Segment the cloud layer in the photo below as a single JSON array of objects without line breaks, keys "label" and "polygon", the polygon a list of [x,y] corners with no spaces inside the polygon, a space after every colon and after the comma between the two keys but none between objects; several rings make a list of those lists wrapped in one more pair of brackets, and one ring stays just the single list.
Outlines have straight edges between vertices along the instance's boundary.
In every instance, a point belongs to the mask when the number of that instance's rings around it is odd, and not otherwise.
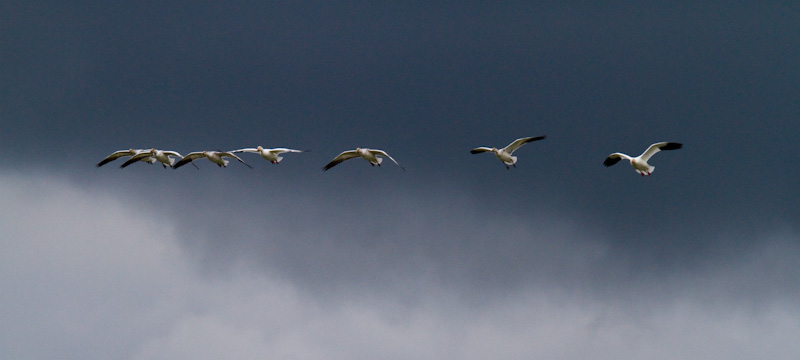
[{"label": "cloud layer", "polygon": [[[493,230],[506,229],[492,239],[486,222],[450,232],[454,219],[433,217],[441,212],[434,199],[402,217],[402,221],[417,221],[416,233],[384,232],[374,236],[375,245],[362,241],[387,223],[381,216],[365,230],[344,235],[339,228],[325,240],[319,233],[295,231],[304,225],[266,221],[249,229],[228,234],[225,240],[238,249],[223,257],[229,264],[208,266],[208,251],[219,251],[219,233],[201,222],[194,222],[196,246],[187,245],[181,223],[169,221],[171,209],[101,188],[90,190],[54,174],[0,175],[0,234],[0,282],[4,291],[0,295],[0,347],[7,358],[142,359],[282,358],[303,359],[520,359],[524,358],[671,359],[678,358],[745,359],[753,358],[792,359],[800,355],[796,337],[800,323],[800,310],[796,308],[798,265],[796,235],[790,228],[775,231],[746,253],[730,252],[684,269],[631,275],[633,262],[611,255],[609,246],[563,221],[540,230],[490,213]],[[437,236],[470,239],[474,252],[448,248],[415,249],[409,256],[390,256],[392,242],[418,236],[430,231]],[[270,247],[281,256],[270,257],[267,250],[245,242],[250,233],[278,228],[261,241],[283,236],[312,247],[318,241],[325,243],[312,254],[292,254],[279,240]],[[503,273],[503,263],[511,267],[507,273],[527,274],[527,278],[502,286],[491,286],[492,277]],[[461,204],[473,221],[485,215],[467,201]],[[327,275],[299,274],[293,260]],[[517,242],[536,230],[541,233],[528,244]],[[491,249],[495,246],[524,250],[522,254]],[[535,264],[525,268],[515,256]],[[458,258],[472,252],[479,260]],[[373,272],[373,276],[355,276],[360,272]],[[261,218],[253,215],[241,223]],[[357,270],[344,265],[351,261]]]}]

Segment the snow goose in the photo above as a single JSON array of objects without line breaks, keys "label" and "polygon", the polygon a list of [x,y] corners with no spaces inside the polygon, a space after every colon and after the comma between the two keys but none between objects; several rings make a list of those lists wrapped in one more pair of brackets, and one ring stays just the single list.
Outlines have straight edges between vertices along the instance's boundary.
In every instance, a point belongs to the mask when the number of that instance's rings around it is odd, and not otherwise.
[{"label": "snow goose", "polygon": [[[150,158],[153,158],[157,161],[161,163],[164,168],[168,166],[172,167],[175,163],[177,159],[172,157],[183,158],[183,157],[180,153],[173,151],[154,149],[150,149],[150,150],[142,152],[133,156],[119,167],[124,168],[138,161],[145,161]],[[197,167],[193,162],[192,164],[197,168]]]},{"label": "snow goose", "polygon": [[651,175],[655,168],[654,166],[649,165],[647,161],[656,153],[663,150],[674,150],[682,148],[682,144],[673,142],[659,142],[651,145],[640,155],[636,157],[632,157],[622,153],[612,153],[604,160],[603,165],[609,167],[624,159],[628,160],[633,168],[642,176]]},{"label": "snow goose", "polygon": [[545,139],[547,136],[539,136],[535,137],[528,137],[520,138],[515,140],[504,148],[501,149],[485,147],[479,147],[471,150],[472,155],[485,152],[493,152],[499,160],[503,162],[507,169],[511,166],[516,167],[517,157],[512,155],[514,151],[515,151],[525,144],[531,142]]},{"label": "snow goose", "polygon": [[240,152],[258,153],[265,159],[269,161],[273,164],[279,164],[283,157],[279,156],[280,154],[287,153],[293,153],[306,152],[303,150],[299,150],[284,148],[276,148],[266,149],[261,146],[256,147],[258,148],[245,148],[232,151],[230,153],[242,153]]},{"label": "snow goose", "polygon": [[361,157],[370,162],[371,166],[380,166],[383,159],[377,156],[387,157],[402,169],[405,170],[401,165],[383,150],[363,148],[356,148],[356,149],[343,152],[337,156],[321,170],[326,171],[331,168],[346,160],[358,157]]},{"label": "snow goose", "polygon": [[[120,150],[116,151],[105,158],[96,165],[96,167],[100,167],[104,165],[121,157],[128,156],[134,156],[138,154],[148,152],[148,150],[144,149],[128,149],[126,150]],[[153,164],[157,160],[151,157],[146,157],[140,160]]]},{"label": "snow goose", "polygon": [[227,157],[234,158],[248,167],[251,168],[253,167],[246,163],[240,158],[231,152],[215,151],[202,151],[200,152],[194,152],[190,153],[183,157],[183,158],[173,165],[173,169],[176,169],[199,158],[206,158],[210,161],[216,164],[220,167],[226,167],[229,161],[222,158]]}]

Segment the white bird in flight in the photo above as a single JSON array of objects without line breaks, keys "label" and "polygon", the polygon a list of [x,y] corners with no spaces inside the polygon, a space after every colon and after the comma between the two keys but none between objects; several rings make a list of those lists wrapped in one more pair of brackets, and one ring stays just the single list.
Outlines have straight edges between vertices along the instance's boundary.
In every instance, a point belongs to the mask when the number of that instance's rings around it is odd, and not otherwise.
[{"label": "white bird in flight", "polygon": [[261,146],[256,147],[258,148],[245,148],[232,151],[230,152],[233,153],[247,152],[252,153],[258,153],[265,159],[269,161],[273,164],[279,164],[283,157],[279,156],[280,154],[287,153],[293,153],[306,152],[303,150],[299,150],[284,148],[276,148],[266,149]]},{"label": "white bird in flight", "polygon": [[354,150],[344,151],[333,159],[333,160],[323,167],[323,171],[326,171],[331,168],[346,160],[354,158],[361,157],[370,162],[371,166],[380,166],[383,159],[377,156],[387,157],[402,169],[405,170],[401,165],[383,150],[363,148],[357,148]]},{"label": "white bird in flight", "polygon": [[[96,165],[96,167],[100,167],[104,165],[121,157],[128,156],[134,156],[138,154],[148,152],[148,150],[144,149],[128,149],[126,150],[120,150],[116,151],[105,158]],[[142,159],[141,160],[151,164],[155,163],[157,160],[151,157],[147,157]]]},{"label": "white bird in flight", "polygon": [[[139,153],[133,156],[119,167],[124,168],[138,161],[146,161],[149,159],[154,159],[162,164],[165,169],[168,166],[172,167],[178,159],[173,157],[182,158],[184,156],[177,152],[173,151],[155,149],[152,149]],[[193,162],[192,164],[197,168],[197,167]]]},{"label": "white bird in flight", "polygon": [[504,148],[501,149],[485,147],[479,147],[471,150],[470,152],[474,154],[486,152],[493,152],[499,160],[503,162],[507,169],[511,166],[516,167],[517,157],[511,154],[523,145],[530,142],[541,140],[546,138],[546,136],[538,136],[536,137],[528,137],[520,138],[515,140]]},{"label": "white bird in flight", "polygon": [[173,169],[176,169],[199,158],[206,158],[210,161],[216,164],[220,167],[227,167],[229,161],[222,158],[227,157],[234,158],[248,167],[251,168],[253,167],[246,163],[240,158],[231,152],[215,151],[202,151],[200,152],[194,152],[190,153],[183,157],[183,158],[173,165]]},{"label": "white bird in flight", "polygon": [[629,160],[632,167],[642,176],[651,175],[655,168],[655,167],[648,164],[648,161],[653,155],[662,150],[673,150],[682,148],[682,144],[673,142],[659,142],[651,145],[640,155],[636,157],[632,157],[622,153],[612,153],[604,160],[603,164],[607,167],[614,165],[622,159]]}]

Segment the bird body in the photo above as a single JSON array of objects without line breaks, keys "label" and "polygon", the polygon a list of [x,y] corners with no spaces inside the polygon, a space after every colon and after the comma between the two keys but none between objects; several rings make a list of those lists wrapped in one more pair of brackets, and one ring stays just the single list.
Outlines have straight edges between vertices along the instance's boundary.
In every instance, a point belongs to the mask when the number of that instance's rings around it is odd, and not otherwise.
[{"label": "bird body", "polygon": [[256,147],[258,148],[247,148],[231,151],[231,153],[247,152],[252,153],[258,153],[265,159],[273,164],[279,164],[283,157],[279,156],[280,154],[287,153],[293,153],[306,152],[303,150],[299,150],[284,148],[278,148],[266,149],[261,146]]},{"label": "bird body", "polygon": [[166,167],[168,165],[171,167],[178,159],[171,157],[174,156],[179,159],[183,157],[180,153],[173,151],[162,150],[154,149],[154,157]]},{"label": "bird body", "polygon": [[397,165],[401,167],[401,169],[405,170],[401,165],[383,150],[364,148],[356,148],[356,149],[343,152],[322,168],[324,172],[344,161],[350,159],[360,157],[368,161],[373,166],[380,166],[383,160],[383,159],[377,156],[382,156],[390,159]]},{"label": "bird body", "polygon": [[648,161],[653,155],[662,150],[674,150],[682,148],[682,144],[673,142],[659,142],[651,145],[640,155],[636,157],[632,157],[622,153],[612,153],[604,160],[603,164],[607,167],[609,167],[624,159],[629,161],[634,170],[642,176],[646,176],[651,175],[656,168],[648,163]]},{"label": "bird body", "polygon": [[500,149],[493,147],[479,147],[471,150],[472,155],[484,152],[493,152],[499,160],[501,160],[508,170],[510,166],[516,167],[517,157],[511,154],[523,145],[530,142],[545,139],[547,136],[540,136],[536,137],[526,137],[517,139],[505,147]]}]

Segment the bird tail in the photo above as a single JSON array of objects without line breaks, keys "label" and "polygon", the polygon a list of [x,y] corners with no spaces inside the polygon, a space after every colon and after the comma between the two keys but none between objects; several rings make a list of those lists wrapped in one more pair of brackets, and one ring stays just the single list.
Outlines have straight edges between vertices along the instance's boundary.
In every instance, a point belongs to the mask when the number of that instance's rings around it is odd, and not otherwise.
[{"label": "bird tail", "polygon": [[223,167],[225,167],[229,164],[229,160],[224,159],[222,160],[223,164]]},{"label": "bird tail", "polygon": [[517,156],[511,156],[511,163],[512,165],[516,164],[517,160]]},{"label": "bird tail", "polygon": [[276,157],[275,163],[280,163],[283,158],[284,157],[277,156],[279,157]]},{"label": "bird tail", "polygon": [[655,167],[653,166],[648,165],[648,167],[646,171],[644,170],[636,170],[640,175],[645,176],[651,175],[654,171]]},{"label": "bird tail", "polygon": [[377,161],[377,164],[380,165],[382,163],[383,159],[384,158],[376,157]]}]

